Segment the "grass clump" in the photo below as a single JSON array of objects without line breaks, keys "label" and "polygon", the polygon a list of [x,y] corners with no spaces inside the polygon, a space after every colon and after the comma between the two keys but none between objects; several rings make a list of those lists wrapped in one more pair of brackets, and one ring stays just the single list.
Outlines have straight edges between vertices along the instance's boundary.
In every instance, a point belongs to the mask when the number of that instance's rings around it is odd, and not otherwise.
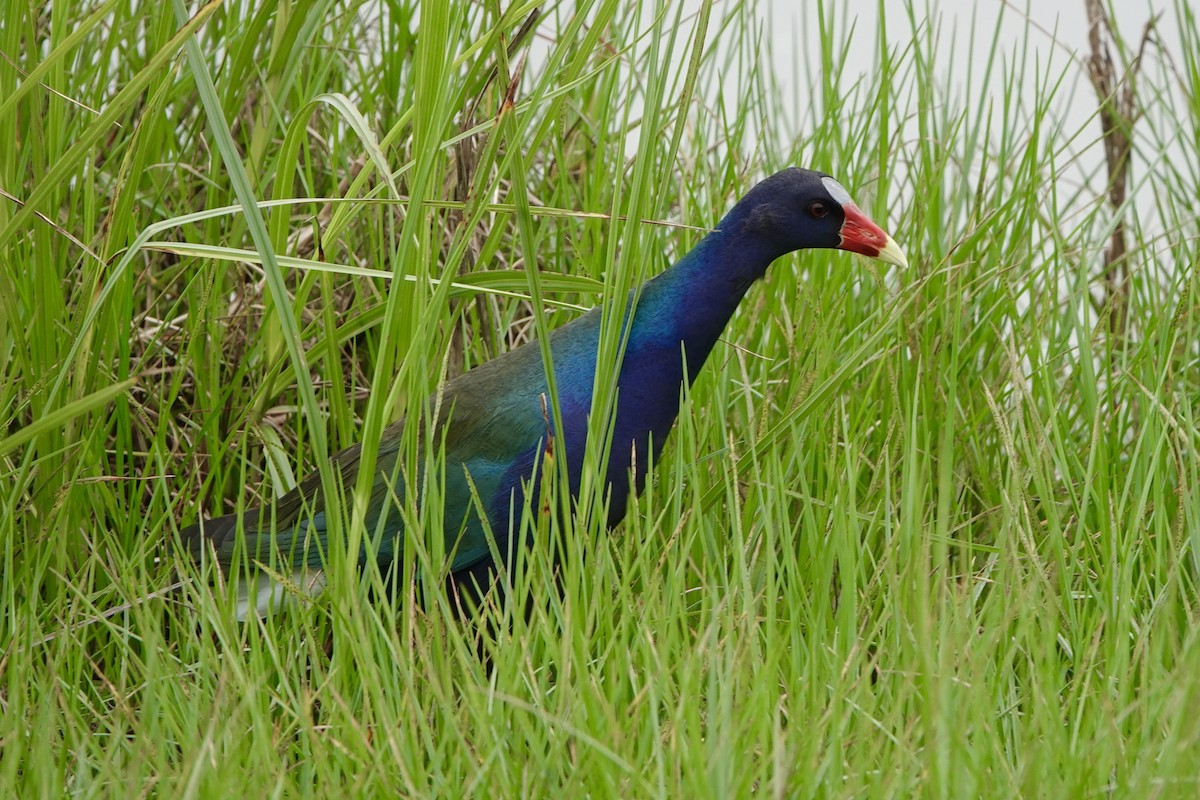
[{"label": "grass clump", "polygon": [[[1078,65],[1043,60],[972,33],[966,86],[940,17],[881,18],[874,65],[846,59],[851,30],[823,4],[811,9],[822,47],[792,119],[765,66],[766,32],[753,4],[579,4],[395,3],[172,7],[4,5],[0,28],[0,188],[0,793],[13,796],[254,795],[563,796],[1193,796],[1200,767],[1196,618],[1197,199],[1200,195],[1200,28],[1186,3],[1170,11],[1182,48],[1143,51],[1129,202],[1111,208],[1104,169],[1079,168],[1104,142],[1095,118],[1074,126],[1057,112]],[[261,623],[235,624],[223,593],[175,567],[169,542],[180,525],[281,494],[333,452],[415,411],[443,379],[617,297],[689,249],[757,177],[791,163],[833,172],[909,251],[911,271],[883,275],[845,254],[807,253],[781,260],[748,298],[695,388],[650,486],[611,535],[585,501],[559,593],[549,593],[545,554],[535,554],[511,580],[542,598],[528,617],[503,608],[483,644],[439,602],[375,601],[334,552],[328,594]],[[1119,222],[1127,239],[1116,293],[1103,254]],[[410,509],[415,528],[436,527],[437,508]],[[341,540],[357,553],[352,500]]]}]

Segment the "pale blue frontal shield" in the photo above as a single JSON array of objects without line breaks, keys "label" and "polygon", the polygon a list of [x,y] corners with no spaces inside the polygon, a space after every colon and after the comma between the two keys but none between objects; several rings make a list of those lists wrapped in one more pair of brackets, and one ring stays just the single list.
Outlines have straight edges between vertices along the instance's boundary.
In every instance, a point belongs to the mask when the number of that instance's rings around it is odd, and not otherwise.
[{"label": "pale blue frontal shield", "polygon": [[821,182],[834,200],[840,205],[844,206],[851,205],[856,205],[844,187],[831,177],[822,177]]}]

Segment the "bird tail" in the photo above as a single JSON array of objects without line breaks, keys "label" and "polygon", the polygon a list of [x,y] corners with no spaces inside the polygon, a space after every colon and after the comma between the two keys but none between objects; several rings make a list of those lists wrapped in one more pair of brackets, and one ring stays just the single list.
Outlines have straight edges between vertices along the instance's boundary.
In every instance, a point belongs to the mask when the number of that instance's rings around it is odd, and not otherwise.
[{"label": "bird tail", "polygon": [[[311,598],[320,594],[326,586],[326,578],[323,570],[306,566],[279,573],[264,567],[242,576],[237,588],[236,616],[239,621],[245,621],[253,617],[263,617],[271,610],[278,610],[290,600],[306,597]],[[214,555],[222,572],[229,574],[234,547],[234,538],[240,521],[248,533],[258,529],[258,509],[253,509],[242,515],[234,514],[199,522],[181,531],[180,539],[189,556],[198,563]]]},{"label": "bird tail", "polygon": [[257,521],[257,508],[243,515],[233,514],[201,521],[180,531],[180,539],[185,549],[192,558],[199,561],[206,552],[216,551],[219,561],[226,562],[220,556],[223,551],[230,550],[240,517],[244,517],[245,526],[249,530]]},{"label": "bird tail", "polygon": [[293,570],[288,577],[259,570],[240,582],[238,586],[235,614],[238,621],[245,621],[253,617],[262,618],[270,611],[280,609],[290,600],[302,597],[312,598],[320,594],[327,584],[324,570],[304,568]]}]

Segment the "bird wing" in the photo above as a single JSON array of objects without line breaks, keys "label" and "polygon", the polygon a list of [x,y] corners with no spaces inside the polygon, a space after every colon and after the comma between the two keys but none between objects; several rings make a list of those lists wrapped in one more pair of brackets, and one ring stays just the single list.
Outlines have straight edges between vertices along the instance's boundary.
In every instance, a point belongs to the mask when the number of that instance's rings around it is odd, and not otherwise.
[{"label": "bird wing", "polygon": [[[441,401],[441,412],[434,428],[435,448],[444,446],[444,500],[443,531],[445,552],[453,554],[450,571],[466,569],[489,557],[491,550],[473,495],[472,485],[497,536],[507,534],[510,496],[529,471],[548,428],[541,404],[546,382],[537,348],[518,348],[447,383]],[[290,492],[260,508],[250,509],[242,515],[245,551],[251,560],[292,569],[321,569],[327,540],[326,506],[319,471],[312,471]],[[406,418],[387,426],[381,436],[365,522],[366,533],[375,540],[374,555],[384,565],[399,555],[405,525],[400,509],[405,497],[405,485],[421,486],[423,466],[414,481],[406,481],[400,463]],[[182,532],[183,540],[195,555],[212,545],[221,564],[230,565],[236,558],[238,514],[202,522]],[[361,461],[361,445],[353,444],[332,457],[334,477],[347,493],[355,486]],[[365,562],[369,555],[365,543],[359,558]]]}]

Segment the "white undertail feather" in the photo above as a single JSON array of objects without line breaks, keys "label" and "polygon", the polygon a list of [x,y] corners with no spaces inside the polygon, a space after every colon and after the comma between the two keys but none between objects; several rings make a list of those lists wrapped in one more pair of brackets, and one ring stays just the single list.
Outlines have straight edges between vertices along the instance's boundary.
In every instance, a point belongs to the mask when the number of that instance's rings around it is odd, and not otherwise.
[{"label": "white undertail feather", "polygon": [[326,577],[323,570],[305,568],[292,571],[285,581],[261,571],[255,574],[252,580],[244,580],[239,584],[236,611],[238,621],[245,621],[252,616],[262,618],[271,610],[278,610],[288,601],[300,597],[313,598],[319,595],[326,587]]}]

